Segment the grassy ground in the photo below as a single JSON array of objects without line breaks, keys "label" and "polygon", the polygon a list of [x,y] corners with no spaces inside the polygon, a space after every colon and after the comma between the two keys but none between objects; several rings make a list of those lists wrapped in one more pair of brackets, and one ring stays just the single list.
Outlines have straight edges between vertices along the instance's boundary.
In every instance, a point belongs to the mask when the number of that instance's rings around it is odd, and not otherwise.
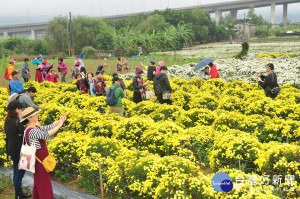
[{"label": "grassy ground", "polygon": [[[169,56],[164,56],[155,55],[151,56],[146,56],[138,58],[129,58],[128,63],[130,67],[130,72],[134,71],[137,66],[140,66],[142,60],[144,65],[149,65],[150,60],[153,59],[157,62],[162,60],[164,61],[166,66],[175,65],[173,64],[181,65],[187,63],[196,62],[200,60],[190,60],[192,59],[186,60],[180,59],[179,57]],[[92,72],[95,74],[96,71],[98,66],[107,63],[108,67],[104,69],[106,73],[111,75],[116,72],[117,72],[116,67],[117,61],[118,63],[117,58],[114,58],[106,60],[100,59],[83,59],[84,64],[87,72]],[[3,78],[4,76],[4,72],[7,65],[8,65],[7,60],[2,60],[0,63],[0,76],[1,74],[0,83],[0,87],[5,87],[8,83],[8,81]],[[73,81],[70,77],[71,69],[73,66],[75,58],[68,58],[63,60],[67,63],[68,71],[66,78],[67,83]],[[31,80],[34,80],[35,76],[35,71],[36,67],[37,66],[32,64],[32,60],[30,60],[29,64],[31,75]],[[15,64],[15,69],[19,71],[21,71],[22,61],[17,61]],[[53,60],[47,60],[49,64],[50,63],[53,62],[54,64],[54,69],[57,70],[57,60],[51,59]],[[23,82],[23,78],[19,78],[22,80]],[[45,59],[48,59],[47,58],[45,55]]]},{"label": "grassy ground", "polygon": [[3,199],[13,199],[15,195],[14,191],[13,182],[10,178],[3,173],[0,173],[0,198]]}]

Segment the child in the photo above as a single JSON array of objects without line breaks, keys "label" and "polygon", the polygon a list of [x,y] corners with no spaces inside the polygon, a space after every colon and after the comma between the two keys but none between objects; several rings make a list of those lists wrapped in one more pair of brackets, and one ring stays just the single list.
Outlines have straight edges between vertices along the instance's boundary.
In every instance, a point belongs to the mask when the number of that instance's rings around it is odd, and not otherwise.
[{"label": "child", "polygon": [[49,72],[45,79],[46,81],[50,81],[54,83],[57,83],[58,82],[57,78],[58,80],[59,76],[53,68],[52,70],[51,68],[50,73]]}]

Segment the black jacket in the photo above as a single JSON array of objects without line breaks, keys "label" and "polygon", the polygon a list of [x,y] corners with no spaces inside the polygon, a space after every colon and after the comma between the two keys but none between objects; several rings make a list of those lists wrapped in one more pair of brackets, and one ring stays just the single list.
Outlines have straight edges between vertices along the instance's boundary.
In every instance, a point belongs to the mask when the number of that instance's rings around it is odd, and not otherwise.
[{"label": "black jacket", "polygon": [[[264,89],[267,97],[272,97],[272,95],[271,90],[276,87],[280,87],[279,86],[277,82],[277,76],[275,72],[273,71],[271,71],[267,76],[261,75],[261,79],[263,80],[258,82],[260,86]],[[274,95],[273,97],[275,97]]]},{"label": "black jacket", "polygon": [[154,79],[154,87],[155,95],[158,96],[158,94],[165,92],[170,92],[172,91],[167,75],[164,73],[160,73],[156,75]]},{"label": "black jacket", "polygon": [[4,128],[6,135],[6,150],[7,156],[11,156],[11,158],[14,162],[18,162],[20,158],[20,153],[22,145],[24,132],[25,128],[20,122],[19,119],[12,118],[9,122],[4,124]]},{"label": "black jacket", "polygon": [[149,81],[153,81],[155,77],[156,76],[152,73],[156,71],[156,67],[154,66],[148,66],[148,68],[147,77]]}]

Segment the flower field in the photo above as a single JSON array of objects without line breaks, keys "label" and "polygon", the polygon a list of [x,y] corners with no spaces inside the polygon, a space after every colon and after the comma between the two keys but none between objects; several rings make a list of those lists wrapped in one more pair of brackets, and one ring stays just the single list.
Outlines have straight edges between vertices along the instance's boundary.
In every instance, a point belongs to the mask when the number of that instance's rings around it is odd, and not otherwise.
[{"label": "flower field", "polygon": [[[121,198],[287,198],[295,198],[300,197],[300,148],[299,144],[300,130],[300,91],[288,84],[282,86],[282,90],[275,101],[265,97],[264,91],[255,84],[238,81],[227,83],[219,79],[206,81],[199,79],[186,80],[179,78],[171,78],[173,105],[161,105],[153,101],[147,101],[137,104],[132,103],[131,81],[125,81],[129,91],[128,99],[123,99],[123,108],[126,113],[124,118],[114,114],[110,114],[104,97],[93,97],[79,94],[74,84],[55,84],[48,82],[40,84],[33,82],[27,83],[25,87],[34,86],[39,90],[34,101],[38,104],[46,103],[47,107],[39,113],[41,125],[48,124],[58,119],[62,113],[68,113],[68,120],[70,124],[62,129],[48,144],[48,148],[56,157],[58,164],[53,175],[76,175],[80,185],[94,194],[99,194],[99,161],[101,165],[105,190],[119,194]],[[233,190],[228,193],[216,192],[212,186],[212,178],[216,172],[225,172],[229,174],[234,184]],[[8,97],[5,88],[0,88],[0,128],[3,133],[4,118],[6,113],[5,105]],[[0,134],[0,159],[8,165],[5,153],[5,143],[3,139],[3,134]],[[280,175],[282,179],[280,185],[272,184],[272,177]],[[285,175],[294,175],[296,180],[294,185],[285,180]],[[261,179],[262,175],[269,175],[271,179],[269,183]],[[111,77],[106,76],[105,78],[111,82]],[[257,179],[256,183],[248,179]],[[236,183],[242,179],[244,183]]]}]

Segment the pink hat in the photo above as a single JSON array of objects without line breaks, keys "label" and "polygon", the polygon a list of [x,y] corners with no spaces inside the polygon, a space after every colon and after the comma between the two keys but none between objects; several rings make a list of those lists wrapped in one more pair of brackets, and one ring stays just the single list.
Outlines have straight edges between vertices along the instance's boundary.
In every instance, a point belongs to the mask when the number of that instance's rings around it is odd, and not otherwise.
[{"label": "pink hat", "polygon": [[159,61],[158,64],[160,66],[164,66],[164,61]]},{"label": "pink hat", "polygon": [[138,67],[137,66],[135,73],[135,74],[139,74],[144,72],[143,71],[142,68]]},{"label": "pink hat", "polygon": [[12,58],[9,62],[10,63],[14,63],[15,62]]}]

